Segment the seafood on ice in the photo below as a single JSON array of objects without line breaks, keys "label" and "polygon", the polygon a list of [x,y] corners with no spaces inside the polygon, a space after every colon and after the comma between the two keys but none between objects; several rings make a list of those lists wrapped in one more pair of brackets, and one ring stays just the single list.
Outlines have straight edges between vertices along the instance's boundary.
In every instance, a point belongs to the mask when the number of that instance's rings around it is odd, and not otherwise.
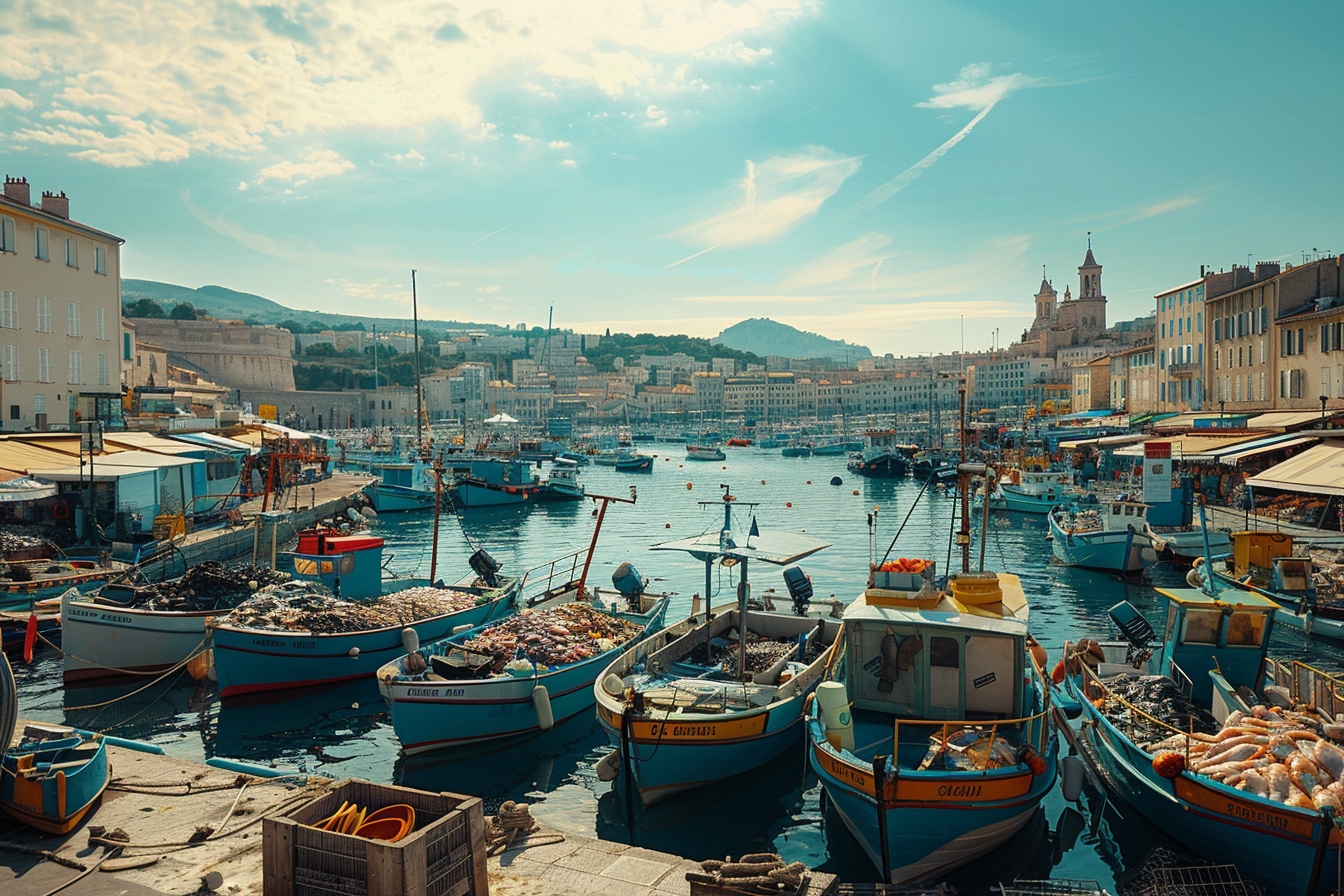
[{"label": "seafood on ice", "polygon": [[447,588],[413,587],[368,600],[347,600],[336,597],[322,585],[309,582],[296,582],[261,589],[252,597],[240,604],[222,621],[226,624],[267,631],[321,634],[347,633],[405,625],[470,609],[488,599],[474,592]]},{"label": "seafood on ice", "polygon": [[1301,703],[1291,709],[1255,706],[1250,714],[1235,710],[1216,733],[1177,734],[1144,747],[1155,755],[1153,762],[1159,773],[1173,777],[1184,770],[1216,780],[1235,789],[1293,807],[1314,810],[1329,809],[1344,815],[1344,748],[1325,736],[1327,723],[1314,708]]}]

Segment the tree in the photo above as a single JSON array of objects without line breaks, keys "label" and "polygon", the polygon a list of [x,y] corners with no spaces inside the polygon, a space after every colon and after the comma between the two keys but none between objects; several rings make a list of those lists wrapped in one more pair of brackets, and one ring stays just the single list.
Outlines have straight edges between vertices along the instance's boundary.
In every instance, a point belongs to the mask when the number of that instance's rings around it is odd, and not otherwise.
[{"label": "tree", "polygon": [[123,316],[130,318],[153,319],[162,319],[166,316],[161,305],[152,299],[142,298],[123,304]]},{"label": "tree", "polygon": [[168,316],[170,319],[179,321],[188,320],[195,320],[199,316],[197,310],[191,303],[185,302],[180,302],[173,307]]}]

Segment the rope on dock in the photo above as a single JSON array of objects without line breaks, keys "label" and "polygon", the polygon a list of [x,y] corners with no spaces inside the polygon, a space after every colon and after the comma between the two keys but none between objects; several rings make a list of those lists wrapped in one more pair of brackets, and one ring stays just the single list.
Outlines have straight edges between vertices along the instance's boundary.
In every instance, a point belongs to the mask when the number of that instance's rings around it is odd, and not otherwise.
[{"label": "rope on dock", "polygon": [[497,814],[492,818],[486,826],[485,834],[488,847],[487,855],[494,856],[509,849],[563,842],[564,837],[557,834],[543,842],[529,842],[529,836],[540,831],[540,826],[530,814],[529,805],[508,800],[502,803]]}]

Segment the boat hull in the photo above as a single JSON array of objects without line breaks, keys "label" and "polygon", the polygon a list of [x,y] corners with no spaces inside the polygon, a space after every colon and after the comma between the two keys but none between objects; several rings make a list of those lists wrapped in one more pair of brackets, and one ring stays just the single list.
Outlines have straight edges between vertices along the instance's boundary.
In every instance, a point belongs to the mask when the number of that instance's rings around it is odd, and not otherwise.
[{"label": "boat hull", "polygon": [[1067,533],[1059,527],[1052,516],[1050,520],[1052,553],[1057,560],[1064,565],[1120,574],[1137,573],[1156,562],[1157,556],[1147,536],[1139,532],[1109,532],[1099,531],[1075,534]]},{"label": "boat hull", "polygon": [[206,618],[220,615],[220,611],[180,612],[157,611],[101,605],[66,594],[61,601],[64,682],[69,683],[104,681],[129,674],[163,671],[181,662],[206,646]]},{"label": "boat hull", "polygon": [[909,471],[909,465],[907,461],[894,455],[885,455],[869,459],[856,458],[848,463],[848,469],[857,474],[874,478],[899,478],[907,475]]},{"label": "boat hull", "polygon": [[1300,631],[1309,637],[1319,637],[1344,643],[1344,620],[1320,616],[1304,608],[1301,601],[1294,597],[1254,585],[1250,582],[1238,580],[1215,570],[1216,579],[1226,587],[1260,595],[1277,603],[1280,607],[1275,613],[1275,621]]},{"label": "boat hull", "polygon": [[653,457],[649,456],[645,456],[627,460],[619,460],[614,464],[615,468],[618,472],[651,472],[653,468]]},{"label": "boat hull", "polygon": [[[1057,754],[1053,747],[1046,758],[1046,769],[1040,776],[1006,769],[971,775],[965,773],[901,772],[894,798],[886,796],[887,846],[892,881],[898,883],[935,877],[970,862],[1005,842],[1027,823],[1056,780]],[[871,771],[864,777],[836,759],[836,753],[826,743],[823,727],[815,719],[808,722],[809,761],[839,815],[878,869],[882,866],[877,810]]]},{"label": "boat hull", "polygon": [[1023,492],[1007,485],[1003,485],[997,490],[1001,508],[1011,512],[1044,515],[1059,505],[1062,499],[1062,492],[1047,492],[1043,494],[1038,494]]},{"label": "boat hull", "polygon": [[[1205,533],[1198,528],[1184,531],[1158,531],[1150,527],[1146,530],[1160,558],[1188,564],[1205,555]],[[1207,532],[1209,552],[1215,556],[1231,553],[1231,542],[1229,532],[1210,528]]]},{"label": "boat hull", "polygon": [[377,484],[373,487],[371,498],[375,509],[378,513],[397,512],[407,512],[434,508],[435,496],[433,492],[392,485]]},{"label": "boat hull", "polygon": [[372,677],[380,666],[403,654],[402,629],[411,627],[423,642],[445,638],[462,625],[478,626],[509,614],[515,607],[516,591],[466,610],[401,625],[372,630],[328,635],[279,632],[220,625],[212,632],[213,656],[221,699],[226,701],[256,693],[291,690]]},{"label": "boat hull", "polygon": [[464,481],[458,483],[454,490],[455,501],[460,507],[473,508],[521,504],[532,499],[541,489],[534,486],[493,486]]},{"label": "boat hull", "polygon": [[[1219,862],[1234,863],[1245,873],[1270,885],[1278,893],[1305,893],[1319,840],[1326,831],[1317,814],[1248,796],[1243,792],[1187,772],[1172,781],[1161,777],[1152,769],[1152,757],[1129,740],[1085,699],[1080,699],[1086,723],[1075,729],[1090,757],[1122,798],[1161,829],[1197,853]],[[1334,833],[1325,858],[1325,868],[1333,868],[1339,860],[1340,837]],[[1323,873],[1317,892],[1326,892],[1332,876]],[[1078,697],[1072,678],[1069,689]]]},{"label": "boat hull", "polygon": [[[100,739],[95,750],[86,752],[77,767],[64,769],[35,780],[29,780],[23,771],[43,763],[60,764],[79,754],[70,749],[43,749],[26,752],[5,753],[3,760],[3,773],[0,777],[0,809],[22,823],[49,834],[67,834],[82,822],[104,791],[110,779],[111,772],[104,745]],[[77,742],[82,739],[77,737],[70,740]]]}]

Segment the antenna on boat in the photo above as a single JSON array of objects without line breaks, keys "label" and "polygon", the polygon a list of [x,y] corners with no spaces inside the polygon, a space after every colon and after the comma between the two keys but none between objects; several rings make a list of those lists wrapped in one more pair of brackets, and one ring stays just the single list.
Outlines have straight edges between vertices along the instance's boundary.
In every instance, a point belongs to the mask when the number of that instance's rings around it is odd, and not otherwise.
[{"label": "antenna on boat", "polygon": [[[969,472],[966,468],[967,461],[966,444],[966,424],[967,392],[966,383],[963,378],[959,383],[958,393],[959,411],[958,417],[959,425],[959,447],[958,486],[961,493],[961,526],[956,535],[956,542],[961,547],[963,573],[969,573],[970,523],[969,524],[970,504],[969,492],[970,478]],[[983,567],[983,538],[982,540],[981,566]]]},{"label": "antenna on boat", "polygon": [[414,370],[416,381],[416,454],[420,454],[423,444],[423,406],[422,399],[420,354],[421,350],[418,334],[418,313],[416,287],[416,269],[411,269],[413,324],[413,348],[415,353]]}]

